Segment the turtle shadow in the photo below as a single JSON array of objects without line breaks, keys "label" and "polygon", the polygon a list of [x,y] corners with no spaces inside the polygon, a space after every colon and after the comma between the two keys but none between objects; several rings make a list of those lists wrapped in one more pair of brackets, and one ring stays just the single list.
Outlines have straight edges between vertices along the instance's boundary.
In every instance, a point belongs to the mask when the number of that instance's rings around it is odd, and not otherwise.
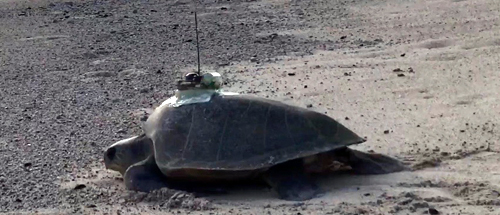
[{"label": "turtle shadow", "polygon": [[[319,185],[322,191],[315,199],[319,199],[328,198],[336,195],[340,195],[339,192],[343,194],[346,190],[354,192],[366,192],[366,190],[375,189],[374,187],[386,186],[388,187],[407,180],[409,175],[406,171],[400,171],[386,174],[366,175],[357,174],[351,170],[339,170],[331,173],[313,174],[311,175],[311,179]],[[195,196],[209,199],[216,202],[220,201],[225,203],[230,202],[235,202],[248,201],[255,202],[280,201],[287,202],[289,201],[280,200],[277,194],[273,192],[270,186],[261,181],[241,181],[237,182],[234,182],[218,185],[219,193],[199,192],[194,191]],[[360,187],[366,188],[362,191]]]}]

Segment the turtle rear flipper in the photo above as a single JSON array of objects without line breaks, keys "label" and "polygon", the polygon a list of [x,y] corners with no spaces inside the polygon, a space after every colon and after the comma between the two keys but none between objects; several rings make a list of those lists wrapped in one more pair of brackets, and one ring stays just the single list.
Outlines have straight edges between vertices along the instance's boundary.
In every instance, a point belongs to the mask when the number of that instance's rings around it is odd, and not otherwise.
[{"label": "turtle rear flipper", "polygon": [[351,149],[347,147],[343,147],[343,148],[335,150],[332,152],[335,159],[350,166],[355,173],[358,174],[368,175],[385,174],[403,171],[408,169],[405,165],[396,159],[382,154],[374,153],[367,153],[356,150]]},{"label": "turtle rear flipper", "polygon": [[291,201],[302,201],[311,199],[315,197],[322,192],[321,190],[306,174],[303,167],[303,161],[300,159],[294,160],[277,165],[269,169],[267,173],[264,176],[265,181],[272,187],[275,192],[279,195],[280,199]]},{"label": "turtle rear flipper", "polygon": [[129,167],[125,173],[124,178],[125,185],[127,189],[136,191],[145,192],[150,192],[154,190],[160,189],[168,186],[163,175],[158,167],[155,162],[154,156],[150,155],[148,158],[140,162]]}]

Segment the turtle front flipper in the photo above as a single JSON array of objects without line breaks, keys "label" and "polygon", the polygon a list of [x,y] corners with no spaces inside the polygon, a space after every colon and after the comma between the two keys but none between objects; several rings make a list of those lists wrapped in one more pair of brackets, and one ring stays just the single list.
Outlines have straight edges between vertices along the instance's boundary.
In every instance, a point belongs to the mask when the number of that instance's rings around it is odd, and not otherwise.
[{"label": "turtle front flipper", "polygon": [[133,165],[128,168],[125,173],[124,178],[125,185],[127,189],[136,191],[145,192],[149,192],[163,188],[168,186],[164,176],[156,164],[153,154],[146,159]]},{"label": "turtle front flipper", "polygon": [[292,160],[275,166],[269,169],[264,176],[265,181],[272,187],[275,192],[279,195],[280,199],[291,201],[302,201],[311,199],[317,196],[321,191],[317,184],[314,183],[306,174],[303,167],[303,160]]},{"label": "turtle front flipper", "polygon": [[341,162],[350,166],[355,173],[360,174],[366,175],[385,174],[408,170],[408,168],[401,162],[394,158],[390,157],[386,155],[375,153],[367,153],[356,150],[351,149],[347,147],[343,147],[343,148],[335,150],[332,153],[336,160]]}]

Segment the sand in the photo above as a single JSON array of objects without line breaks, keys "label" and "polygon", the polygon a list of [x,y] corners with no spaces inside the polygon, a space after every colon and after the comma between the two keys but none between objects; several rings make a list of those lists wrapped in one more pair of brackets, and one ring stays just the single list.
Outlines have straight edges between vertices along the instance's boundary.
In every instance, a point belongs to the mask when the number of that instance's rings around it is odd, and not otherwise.
[{"label": "sand", "polygon": [[173,94],[173,80],[183,73],[196,68],[191,1],[77,1],[73,3],[23,2],[9,0],[0,2],[0,75],[2,79],[0,95],[0,157],[3,162],[0,174],[0,212],[10,214],[171,214],[500,214],[499,118],[500,66],[500,4],[495,0],[467,0],[293,1],[279,0],[206,2],[199,5],[203,70],[218,70],[227,80],[226,90],[266,97],[326,113],[369,141],[353,148],[396,156],[414,169],[409,171],[373,176],[362,176],[340,173],[317,180],[327,192],[317,198],[303,202],[288,202],[276,199],[275,194],[264,188],[241,188],[224,195],[198,197],[180,191],[162,190],[148,195],[126,191],[118,173],[105,170],[102,161],[102,150],[115,141],[138,134],[145,113]]}]

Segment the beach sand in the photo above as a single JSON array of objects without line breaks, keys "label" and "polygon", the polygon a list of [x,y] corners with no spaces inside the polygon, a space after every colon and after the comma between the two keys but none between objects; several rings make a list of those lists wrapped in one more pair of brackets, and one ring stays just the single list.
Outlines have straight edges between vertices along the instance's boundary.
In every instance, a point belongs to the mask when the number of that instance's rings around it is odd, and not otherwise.
[{"label": "beach sand", "polygon": [[319,179],[319,184],[327,191],[317,198],[303,202],[289,202],[280,200],[266,188],[241,188],[224,195],[196,197],[188,193],[166,190],[145,194],[126,191],[119,173],[103,169],[102,151],[113,142],[138,134],[145,113],[173,94],[175,78],[196,68],[196,53],[191,1],[51,1],[8,1],[0,2],[0,72],[2,89],[0,93],[0,158],[3,162],[0,174],[0,213],[12,214],[241,214],[500,214],[500,131],[497,125],[500,120],[500,5],[496,0],[382,0],[298,1],[278,0],[205,2],[199,6],[202,70],[217,70],[227,81],[226,90],[266,97],[326,113],[369,141],[352,148],[370,150],[396,157],[411,166],[413,170],[384,175],[360,176],[342,173]]}]

